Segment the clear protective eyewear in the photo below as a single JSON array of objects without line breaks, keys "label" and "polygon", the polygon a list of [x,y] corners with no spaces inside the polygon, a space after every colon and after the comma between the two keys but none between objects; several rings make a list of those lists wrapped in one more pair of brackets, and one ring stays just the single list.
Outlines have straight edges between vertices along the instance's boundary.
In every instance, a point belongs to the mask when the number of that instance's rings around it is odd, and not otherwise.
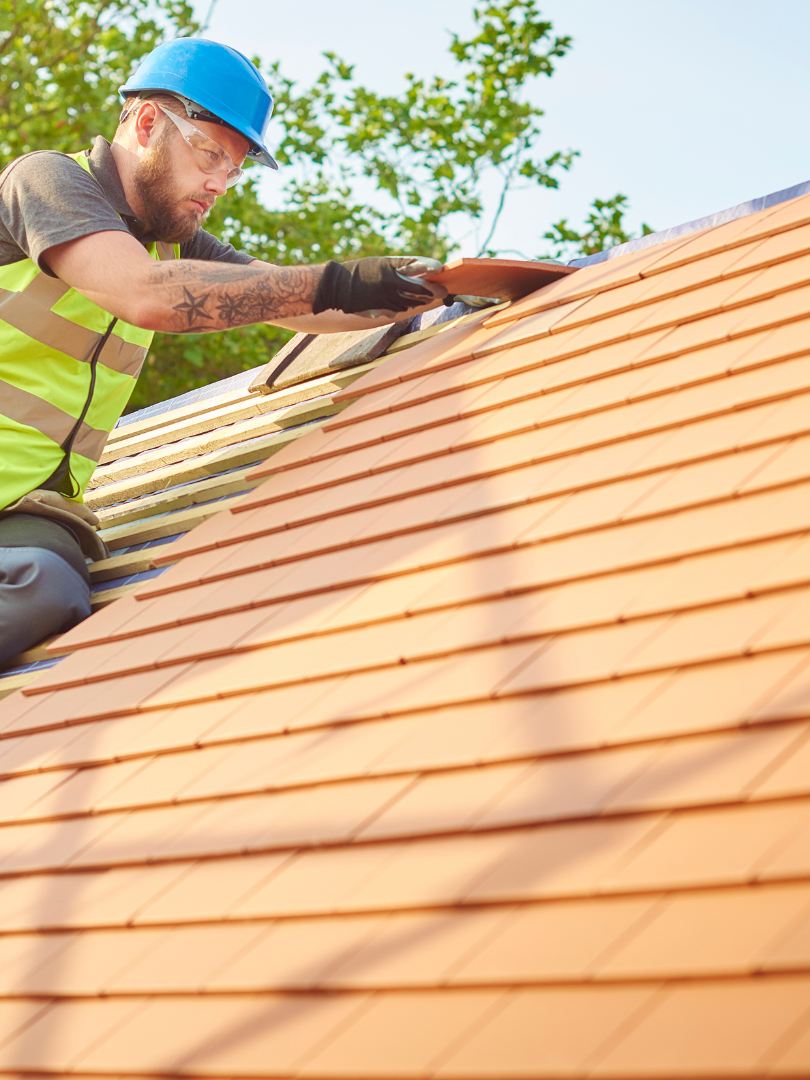
[{"label": "clear protective eyewear", "polygon": [[214,174],[221,171],[226,171],[226,188],[230,188],[239,181],[243,174],[243,169],[235,165],[231,157],[223,147],[192,124],[189,120],[159,106],[155,101],[151,103],[179,129],[184,140],[193,151],[198,165],[205,174]]}]

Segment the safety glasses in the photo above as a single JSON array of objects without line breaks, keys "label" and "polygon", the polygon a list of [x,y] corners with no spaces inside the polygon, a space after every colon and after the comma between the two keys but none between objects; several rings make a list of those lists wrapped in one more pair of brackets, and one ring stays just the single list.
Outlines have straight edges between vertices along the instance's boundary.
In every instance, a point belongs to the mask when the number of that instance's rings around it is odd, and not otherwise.
[{"label": "safety glasses", "polygon": [[235,164],[226,150],[196,127],[188,120],[160,107],[156,102],[152,102],[179,130],[184,140],[194,153],[199,169],[208,174],[214,174],[224,170],[226,174],[226,187],[230,188],[239,181],[243,174],[243,170]]}]

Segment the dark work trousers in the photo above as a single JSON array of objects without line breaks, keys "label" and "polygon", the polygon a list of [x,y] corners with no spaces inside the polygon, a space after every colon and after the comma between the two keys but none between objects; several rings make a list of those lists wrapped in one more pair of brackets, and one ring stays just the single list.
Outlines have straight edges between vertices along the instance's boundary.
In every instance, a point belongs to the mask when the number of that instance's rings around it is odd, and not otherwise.
[{"label": "dark work trousers", "polygon": [[46,519],[32,520],[29,515],[10,515],[0,519],[0,665],[48,637],[66,631],[91,614],[89,577],[79,545],[73,533]]}]

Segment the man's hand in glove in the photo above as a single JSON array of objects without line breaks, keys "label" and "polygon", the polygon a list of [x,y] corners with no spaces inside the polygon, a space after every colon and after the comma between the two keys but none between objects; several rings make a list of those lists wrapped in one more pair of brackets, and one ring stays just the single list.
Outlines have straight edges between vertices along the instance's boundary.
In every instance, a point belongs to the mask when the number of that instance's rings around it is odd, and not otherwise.
[{"label": "man's hand in glove", "polygon": [[333,309],[370,318],[394,318],[396,314],[415,308],[422,308],[446,296],[446,289],[435,283],[423,280],[421,275],[438,272],[442,264],[434,259],[407,256],[403,257],[372,257],[341,263],[327,262],[313,304],[313,314]]}]

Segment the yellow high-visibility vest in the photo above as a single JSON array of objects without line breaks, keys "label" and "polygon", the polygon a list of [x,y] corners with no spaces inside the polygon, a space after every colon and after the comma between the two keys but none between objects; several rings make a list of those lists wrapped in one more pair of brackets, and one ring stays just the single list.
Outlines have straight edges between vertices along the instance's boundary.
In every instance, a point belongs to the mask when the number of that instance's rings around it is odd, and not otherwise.
[{"label": "yellow high-visibility vest", "polygon": [[[63,476],[62,493],[79,501],[101,456],[107,437],[128,403],[154,332],[122,322],[58,279],[41,272],[33,261],[27,258],[0,268],[0,510],[58,475]],[[152,243],[146,249],[155,260],[179,257],[179,245]],[[89,173],[89,161],[84,153],[70,155]]]}]

